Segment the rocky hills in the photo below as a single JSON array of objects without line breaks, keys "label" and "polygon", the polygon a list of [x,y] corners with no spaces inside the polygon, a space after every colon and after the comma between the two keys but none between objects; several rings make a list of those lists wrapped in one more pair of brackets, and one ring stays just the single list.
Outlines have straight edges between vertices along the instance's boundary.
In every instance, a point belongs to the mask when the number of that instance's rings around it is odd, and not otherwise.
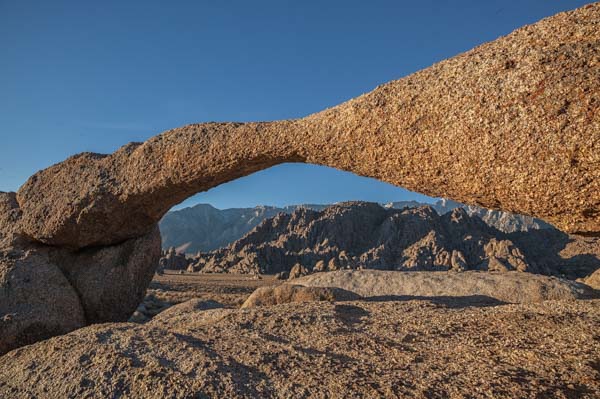
[{"label": "rocky hills", "polygon": [[478,216],[460,206],[440,216],[432,206],[398,209],[369,202],[348,202],[330,206],[320,211],[301,207],[290,213],[281,213],[264,220],[244,236],[226,247],[187,258],[179,254],[180,259],[187,259],[179,268],[189,266],[190,271],[212,272],[267,273],[291,272],[295,275],[343,269],[368,269],[414,271],[476,270],[495,271],[518,271],[565,276],[572,278],[585,277],[600,266],[600,246],[597,239],[571,237],[554,229],[535,230],[506,233],[488,225]]},{"label": "rocky hills", "polygon": [[[211,251],[226,246],[242,237],[264,220],[275,216],[279,213],[291,213],[297,209],[304,208],[319,211],[331,205],[304,204],[279,207],[261,205],[251,208],[232,208],[220,210],[208,204],[198,204],[194,206],[169,212],[163,217],[159,224],[162,237],[162,246],[165,250],[172,247],[180,248],[180,252],[193,253]],[[382,206],[389,208],[401,209],[405,207],[417,207],[429,205],[441,215],[460,207],[465,209],[469,215],[478,215],[489,225],[507,233],[518,231],[527,231],[535,229],[552,228],[552,226],[537,218],[463,204],[450,200],[442,199],[430,204],[414,201],[406,201],[390,202]]]},{"label": "rocky hills", "polygon": [[232,208],[221,210],[207,204],[197,204],[197,205],[179,210],[168,212],[161,220],[159,224],[162,238],[162,246],[164,250],[172,247],[181,248],[181,252],[194,253],[200,251],[210,251],[227,245],[240,238],[255,227],[265,219],[275,216],[279,213],[290,213],[301,207],[317,210],[323,209],[328,205],[316,205],[312,204],[300,205],[293,205],[284,207],[258,206],[251,208]]}]

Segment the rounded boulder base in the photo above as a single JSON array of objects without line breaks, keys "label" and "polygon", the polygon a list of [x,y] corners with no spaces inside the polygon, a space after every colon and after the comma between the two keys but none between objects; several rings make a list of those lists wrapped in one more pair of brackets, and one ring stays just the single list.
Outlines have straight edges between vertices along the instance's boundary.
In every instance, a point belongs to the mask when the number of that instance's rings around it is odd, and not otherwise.
[{"label": "rounded boulder base", "polygon": [[84,313],[77,294],[58,267],[49,260],[47,254],[33,250],[26,251],[13,250],[0,254],[0,355],[4,354],[10,350],[58,335],[65,334],[86,325]]},{"label": "rounded boulder base", "polygon": [[161,242],[159,230],[156,226],[152,232],[135,239],[128,240],[118,245],[87,249],[74,252],[63,249],[51,250],[50,256],[60,267],[67,278],[78,293],[84,309],[88,323],[100,323],[112,321],[127,321],[145,296],[145,292],[154,274],[160,258]]}]

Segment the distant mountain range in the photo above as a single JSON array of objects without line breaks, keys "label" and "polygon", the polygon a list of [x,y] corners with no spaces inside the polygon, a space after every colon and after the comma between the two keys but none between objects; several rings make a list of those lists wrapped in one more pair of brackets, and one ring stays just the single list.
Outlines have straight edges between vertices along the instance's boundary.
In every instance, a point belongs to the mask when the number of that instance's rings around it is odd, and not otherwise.
[{"label": "distant mountain range", "polygon": [[[208,204],[199,204],[185,209],[168,212],[159,223],[161,232],[163,250],[174,246],[181,252],[191,253],[211,251],[228,245],[239,239],[256,227],[265,219],[275,217],[278,213],[289,214],[301,208],[317,211],[323,210],[331,205],[311,204],[292,205],[283,207],[263,206],[258,206],[251,208],[233,208],[220,210]],[[470,206],[449,200],[443,199],[431,204],[422,203],[415,201],[404,201],[381,204],[385,208],[392,209],[413,208],[429,204],[439,215],[443,215],[457,208],[464,208],[469,216],[478,215],[486,224],[506,233],[548,228],[552,226],[536,218],[499,211],[491,210],[475,206]]]}]

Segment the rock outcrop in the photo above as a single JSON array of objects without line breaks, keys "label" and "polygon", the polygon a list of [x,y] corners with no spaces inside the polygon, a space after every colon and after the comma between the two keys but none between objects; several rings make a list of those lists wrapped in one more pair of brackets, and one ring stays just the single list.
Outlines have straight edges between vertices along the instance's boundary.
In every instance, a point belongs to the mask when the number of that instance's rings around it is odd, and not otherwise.
[{"label": "rock outcrop", "polygon": [[160,260],[159,261],[159,270],[169,269],[170,270],[186,270],[190,263],[185,254],[185,253],[178,253],[174,247],[171,247],[165,251],[162,251]]},{"label": "rock outcrop", "polygon": [[78,250],[44,245],[26,240],[19,229],[21,213],[14,193],[0,193],[0,355],[12,349],[57,335],[63,334],[92,323],[127,320],[139,304],[152,277],[160,256],[160,236],[157,226],[148,234],[112,246],[92,247]]},{"label": "rock outcrop", "polygon": [[80,248],[95,245],[110,245],[147,234],[170,208],[195,193],[283,162],[303,162],[325,165],[372,177],[432,196],[539,217],[567,232],[600,235],[600,115],[597,94],[600,90],[600,28],[600,4],[596,3],[545,19],[401,79],[380,86],[373,91],[335,107],[297,120],[254,123],[207,123],[190,125],[161,134],[145,142],[126,145],[111,155],[83,153],[33,175],[16,194],[23,214],[20,229],[31,239],[48,244]]},{"label": "rock outcrop", "polygon": [[126,321],[144,298],[146,289],[152,279],[160,254],[160,235],[157,227],[148,234],[117,245],[85,249],[73,252],[64,249],[56,250],[50,250],[50,257],[60,268],[73,287],[78,292],[88,323],[99,323],[111,321]]},{"label": "rock outcrop", "polygon": [[185,398],[461,398],[600,398],[598,366],[600,319],[600,301],[547,301],[542,303],[498,306],[482,306],[476,302],[437,298],[433,300],[325,302],[290,303],[272,307],[178,311],[175,306],[144,325],[128,323],[94,325],[17,350],[0,357],[0,397],[13,399],[28,398]]},{"label": "rock outcrop", "polygon": [[[162,249],[170,252],[172,248],[179,247],[186,248],[182,251],[191,254],[211,251],[228,245],[241,238],[264,220],[275,216],[279,213],[291,213],[299,208],[306,208],[319,211],[325,209],[328,205],[303,204],[286,206],[282,208],[262,205],[251,208],[234,208],[219,210],[208,204],[198,204],[190,207],[168,212],[159,222],[162,239]],[[477,215],[487,224],[505,233],[551,228],[552,226],[540,220],[529,216],[519,215],[501,211],[491,210],[475,206],[469,206],[453,201],[442,199],[430,204],[413,201],[388,202],[383,207],[401,209],[407,207],[417,207],[429,205],[435,209],[438,214],[442,215],[460,207],[465,208],[470,216]],[[166,267],[170,269],[180,269],[186,267]]]},{"label": "rock outcrop", "polygon": [[505,273],[488,273],[476,272],[454,273],[400,272],[371,270],[356,270],[352,271],[340,271],[314,274],[294,280],[293,284],[308,287],[323,287],[338,288],[355,293],[366,298],[398,297],[413,298],[436,297],[470,297],[494,300],[509,303],[532,303],[550,300],[566,300],[600,298],[600,293],[584,284],[555,277],[513,272]]},{"label": "rock outcrop", "polygon": [[290,213],[299,208],[307,208],[317,210],[325,209],[326,205],[305,204],[276,207],[262,205],[251,208],[234,208],[219,210],[208,204],[198,204],[190,207],[169,212],[160,220],[159,225],[162,238],[162,250],[168,250],[172,247],[186,246],[185,253],[205,252],[217,249],[225,246],[240,238],[267,218],[273,217],[279,213]]},{"label": "rock outcrop", "polygon": [[[43,244],[68,254],[52,257],[66,261],[47,273],[61,272],[65,280],[56,275],[54,289],[66,280],[70,283],[42,300],[58,299],[57,308],[78,308],[69,298],[74,289],[81,297],[80,305],[91,319],[122,318],[125,312],[108,312],[104,301],[85,297],[85,290],[112,295],[114,262],[136,271],[124,281],[133,287],[127,292],[126,310],[148,283],[147,275],[157,266],[153,249],[147,257],[133,252],[161,244],[153,238],[157,223],[172,206],[196,193],[283,162],[301,162],[325,165],[371,177],[432,196],[539,217],[568,232],[598,236],[600,232],[600,117],[598,95],[600,88],[600,2],[569,12],[561,13],[401,79],[377,87],[374,91],[305,118],[275,122],[194,124],[167,131],[142,143],[131,143],[108,155],[81,153],[35,174],[15,194],[2,194],[0,223],[5,277],[17,266],[6,258],[13,248],[32,250]],[[58,333],[81,324],[67,312],[63,313],[65,323],[53,331],[54,323],[45,321],[45,307],[31,308],[30,320],[43,320],[38,330]],[[15,297],[9,279],[0,279],[1,294],[13,298],[3,302],[3,317],[27,303],[29,296]],[[31,342],[12,330],[4,337],[13,347]],[[67,260],[73,255],[94,263],[88,272]],[[37,262],[21,263],[33,280]],[[143,257],[148,261],[143,271],[138,263]],[[431,237],[430,248],[435,248],[436,238]],[[101,248],[123,246],[124,250]]]},{"label": "rock outcrop", "polygon": [[[440,217],[431,206],[397,209],[364,202],[349,202],[333,205],[322,211],[299,209],[290,214],[282,214],[264,221],[241,239],[222,249],[189,257],[193,270],[202,272],[271,273],[288,272],[291,279],[312,272],[332,271],[342,269],[373,269],[418,271],[471,270],[504,271],[515,270],[577,278],[585,276],[600,266],[600,241],[591,238],[579,239],[554,230],[506,234],[490,227],[477,216],[469,216],[467,210],[458,207]],[[558,253],[568,242],[579,244],[576,258],[570,259],[561,257]]]},{"label": "rock outcrop", "polygon": [[0,251],[0,355],[5,353],[15,348],[57,335],[63,334],[86,325],[84,311],[76,291],[70,284],[57,265],[51,262],[46,253],[33,250],[24,251],[12,249],[8,252]]},{"label": "rock outcrop", "polygon": [[296,263],[291,269],[289,272],[288,279],[294,279],[308,274],[310,272],[304,266],[298,263]]}]

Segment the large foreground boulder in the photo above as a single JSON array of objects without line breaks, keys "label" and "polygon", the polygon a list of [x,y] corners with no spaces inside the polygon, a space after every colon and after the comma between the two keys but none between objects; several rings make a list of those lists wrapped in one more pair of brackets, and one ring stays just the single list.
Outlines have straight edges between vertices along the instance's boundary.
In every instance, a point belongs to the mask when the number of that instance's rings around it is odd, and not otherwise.
[{"label": "large foreground boulder", "polygon": [[12,250],[10,251],[0,251],[0,355],[20,346],[27,345],[57,335],[63,334],[86,325],[84,312],[76,292],[57,266],[50,261],[46,253],[33,250],[26,251]]},{"label": "large foreground boulder", "polygon": [[73,252],[69,250],[38,246],[34,249],[25,250],[13,247],[7,247],[0,251],[0,354],[14,348],[68,332],[92,323],[127,320],[142,300],[154,273],[160,254],[160,236],[157,229],[148,235],[116,245]]},{"label": "large foreground boulder", "polygon": [[330,287],[339,288],[356,293],[364,297],[384,297],[388,296],[401,297],[482,297],[510,303],[531,303],[549,300],[568,300],[600,297],[600,293],[596,292],[587,285],[554,277],[517,272],[494,273],[490,272],[409,272],[366,270],[350,270],[314,274],[294,280],[294,284],[310,287]]},{"label": "large foreground boulder", "polygon": [[65,333],[92,323],[127,320],[142,299],[156,267],[160,254],[160,235],[157,227],[148,234],[116,245],[84,249],[75,251],[66,248],[52,247],[30,242],[19,234],[20,209],[14,193],[0,193],[0,355],[15,348]]},{"label": "large foreground boulder", "polygon": [[116,245],[85,249],[73,252],[65,249],[55,250],[50,250],[50,257],[60,268],[78,293],[85,311],[88,323],[99,323],[113,321],[127,321],[145,296],[146,289],[151,281],[161,255],[161,243],[160,234],[157,226],[153,231],[136,239],[132,239]]},{"label": "large foreground boulder", "polygon": [[97,245],[110,245],[148,233],[172,206],[196,193],[280,163],[301,162],[325,165],[375,178],[429,195],[539,217],[567,232],[598,235],[600,230],[600,117],[597,94],[600,90],[600,2],[550,17],[406,77],[379,86],[375,90],[340,105],[300,119],[258,123],[206,123],[190,125],[167,131],[144,142],[127,145],[110,155],[83,153],[35,174],[19,189],[17,198],[23,213],[21,227],[23,234],[43,243],[79,248]]},{"label": "large foreground boulder", "polygon": [[274,307],[177,311],[163,315],[144,325],[128,323],[96,325],[10,352],[0,358],[0,397],[13,399],[32,398],[403,398],[600,398],[598,371],[600,301],[590,301],[550,301],[529,305],[520,304],[489,307],[459,307],[426,301],[351,302],[335,303],[325,302],[291,303]]}]

